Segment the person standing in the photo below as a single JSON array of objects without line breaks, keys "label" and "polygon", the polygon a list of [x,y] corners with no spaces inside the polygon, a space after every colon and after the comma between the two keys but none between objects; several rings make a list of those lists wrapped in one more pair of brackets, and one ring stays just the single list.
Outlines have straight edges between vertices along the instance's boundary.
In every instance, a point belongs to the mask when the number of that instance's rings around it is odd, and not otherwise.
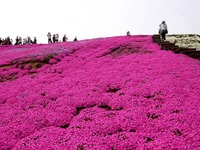
[{"label": "person standing", "polygon": [[127,36],[131,36],[131,35],[130,31],[127,31],[126,35],[127,33]]},{"label": "person standing", "polygon": [[36,37],[34,37],[33,44],[37,44],[37,40]]},{"label": "person standing", "polygon": [[28,35],[27,40],[27,44],[32,44],[32,41],[30,37]]},{"label": "person standing", "polygon": [[63,42],[67,42],[68,38],[67,39],[66,33],[63,37]]},{"label": "person standing", "polygon": [[56,43],[57,42],[59,42],[59,36],[58,32],[55,36]]},{"label": "person standing", "polygon": [[18,45],[22,45],[22,39],[23,38],[19,37]]},{"label": "person standing", "polygon": [[47,35],[48,39],[48,43],[52,43],[51,34],[49,31]]},{"label": "person standing", "polygon": [[0,37],[0,45],[2,45],[2,39]]},{"label": "person standing", "polygon": [[165,21],[164,22],[163,20],[159,26],[159,33],[162,41],[165,41],[166,39],[166,35],[168,32],[168,30],[167,25]]},{"label": "person standing", "polygon": [[74,41],[78,41],[76,36],[75,35]]},{"label": "person standing", "polygon": [[14,45],[18,45],[19,43],[19,37],[17,35],[16,40],[16,41]]},{"label": "person standing", "polygon": [[23,45],[27,44],[28,42],[27,38],[24,38],[23,41]]},{"label": "person standing", "polygon": [[54,33],[53,35],[53,43],[57,42],[56,41],[56,37]]},{"label": "person standing", "polygon": [[6,38],[6,45],[11,45],[11,40],[9,36]]}]

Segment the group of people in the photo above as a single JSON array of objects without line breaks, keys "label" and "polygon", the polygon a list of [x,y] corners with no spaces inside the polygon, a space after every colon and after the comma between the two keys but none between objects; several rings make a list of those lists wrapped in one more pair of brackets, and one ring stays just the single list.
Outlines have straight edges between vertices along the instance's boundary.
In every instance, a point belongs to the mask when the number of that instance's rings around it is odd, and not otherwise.
[{"label": "group of people", "polygon": [[37,44],[37,40],[35,36],[33,40],[28,36],[28,37],[23,39],[23,40],[22,42],[22,38],[17,36],[16,39],[16,41],[14,45],[20,45],[24,44],[22,45],[29,44]]},{"label": "group of people", "polygon": [[37,44],[37,40],[35,36],[33,40],[28,36],[26,39],[25,37],[22,41],[22,38],[17,36],[15,40],[15,43],[13,44],[13,40],[8,36],[7,38],[3,39],[0,38],[0,45],[19,45],[32,44]]},{"label": "group of people", "polygon": [[[57,33],[58,34],[53,34],[53,37],[49,31],[47,35],[48,39],[48,43],[54,43],[61,42],[61,40],[59,40],[59,34]],[[66,35],[65,33],[62,39],[62,42],[67,42],[68,40],[67,36]],[[74,41],[77,41],[77,37],[75,37]]]},{"label": "group of people", "polygon": [[14,40],[10,39],[9,35],[7,38],[1,39],[0,37],[0,45],[12,45],[13,41]]},{"label": "group of people", "polygon": [[[59,34],[53,34],[53,38],[50,32],[49,31],[47,35],[48,39],[48,43],[55,43],[59,42]],[[67,41],[67,38],[66,35],[64,40]]]},{"label": "group of people", "polygon": [[[33,44],[37,44],[37,40],[35,36],[33,40],[28,36],[28,37],[23,39],[23,40],[22,42],[22,38],[17,36],[16,39],[14,46],[15,45]],[[165,21],[162,21],[160,25],[159,26],[159,32],[161,40],[161,41],[165,41],[166,39],[166,34],[168,34],[168,30],[167,25]],[[59,39],[59,34],[53,34],[53,37],[49,31],[47,35],[48,39],[48,43],[54,43],[61,42]],[[1,39],[0,37],[0,45],[13,45],[13,41],[9,36],[7,38]],[[65,34],[62,39],[62,42],[66,42],[68,41],[68,39],[66,35],[67,34]],[[127,36],[131,36],[130,31],[127,31]],[[75,36],[74,41],[77,41],[77,37],[76,38]]]}]

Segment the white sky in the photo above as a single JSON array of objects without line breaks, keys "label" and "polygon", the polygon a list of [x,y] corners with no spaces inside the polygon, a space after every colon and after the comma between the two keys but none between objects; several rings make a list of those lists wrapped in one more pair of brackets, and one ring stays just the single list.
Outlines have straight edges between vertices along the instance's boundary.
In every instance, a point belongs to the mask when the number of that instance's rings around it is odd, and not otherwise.
[{"label": "white sky", "polygon": [[0,37],[3,38],[10,36],[15,41],[16,36],[26,37],[28,36],[32,37],[36,36],[38,40],[38,43],[47,43],[47,33],[50,32],[53,34],[57,32],[60,36],[60,40],[66,33],[69,40],[73,40],[76,35],[80,39],[86,39],[112,36],[125,35],[128,30],[133,34],[154,34],[158,32],[158,27],[161,21],[165,20],[168,26],[169,34],[180,34],[189,33],[200,34],[200,0],[0,0]]}]

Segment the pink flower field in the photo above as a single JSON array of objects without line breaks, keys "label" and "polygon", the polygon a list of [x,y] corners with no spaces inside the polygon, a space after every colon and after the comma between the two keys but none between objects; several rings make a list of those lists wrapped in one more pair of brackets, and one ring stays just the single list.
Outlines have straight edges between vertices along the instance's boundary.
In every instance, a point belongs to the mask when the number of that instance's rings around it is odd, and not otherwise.
[{"label": "pink flower field", "polygon": [[200,61],[181,54],[175,54],[171,51],[160,50],[160,47],[152,42],[152,36],[122,36],[53,44],[46,44],[14,46],[0,46],[0,53],[0,150],[116,150],[196,150],[200,149]]}]

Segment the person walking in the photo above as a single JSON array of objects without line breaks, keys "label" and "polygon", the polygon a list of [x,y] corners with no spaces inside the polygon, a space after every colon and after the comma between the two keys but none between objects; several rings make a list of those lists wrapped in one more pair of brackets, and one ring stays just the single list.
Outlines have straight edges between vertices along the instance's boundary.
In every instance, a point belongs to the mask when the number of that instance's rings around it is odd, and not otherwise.
[{"label": "person walking", "polygon": [[166,35],[168,32],[168,30],[167,25],[165,21],[164,22],[163,20],[159,26],[159,33],[162,41],[165,41],[166,39]]}]

